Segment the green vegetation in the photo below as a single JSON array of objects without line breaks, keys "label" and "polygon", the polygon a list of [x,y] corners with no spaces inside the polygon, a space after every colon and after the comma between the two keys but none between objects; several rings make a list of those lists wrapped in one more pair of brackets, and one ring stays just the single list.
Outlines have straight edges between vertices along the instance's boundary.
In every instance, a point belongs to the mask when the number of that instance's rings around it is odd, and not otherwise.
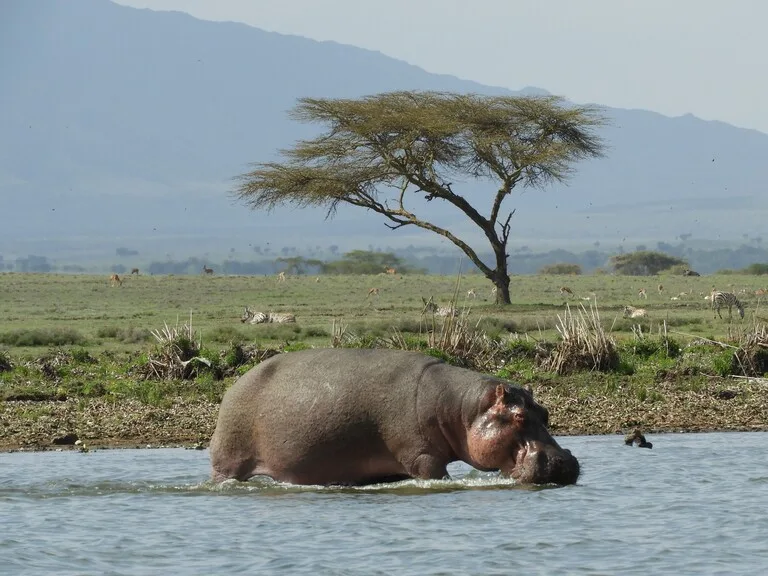
[{"label": "green vegetation", "polygon": [[[324,125],[328,130],[313,139],[300,141],[292,148],[282,152],[284,161],[258,164],[254,170],[241,176],[237,194],[251,208],[268,210],[287,203],[298,207],[323,206],[331,216],[342,203],[357,206],[382,215],[391,229],[413,226],[438,234],[453,243],[497,287],[496,303],[510,304],[507,247],[514,210],[505,212],[504,201],[520,188],[538,188],[567,179],[577,161],[602,155],[603,143],[595,130],[606,122],[596,107],[569,104],[559,97],[498,96],[412,91],[386,93],[354,99],[301,98],[291,115],[296,120]],[[451,204],[484,233],[493,254],[493,266],[482,260],[477,249],[434,221],[423,201]],[[461,179],[490,180],[496,191],[488,206],[478,206],[461,187]]]},{"label": "green vegetation", "polygon": [[[5,318],[0,335],[0,418],[8,431],[21,427],[32,443],[44,442],[43,435],[69,422],[58,410],[80,411],[79,428],[94,420],[92,410],[115,414],[111,425],[90,431],[91,438],[131,437],[139,432],[127,430],[117,414],[130,405],[138,431],[156,428],[141,419],[168,423],[195,407],[205,414],[163,430],[166,438],[208,438],[221,395],[238,376],[270,355],[316,346],[387,347],[422,351],[452,363],[534,385],[537,397],[551,409],[556,429],[562,432],[609,432],[632,426],[699,429],[768,425],[758,406],[761,393],[748,380],[732,380],[731,375],[761,377],[768,372],[768,328],[755,289],[760,278],[753,276],[691,277],[663,276],[644,286],[642,278],[627,276],[575,276],[568,281],[575,295],[561,296],[557,279],[544,276],[518,277],[512,306],[498,307],[491,299],[489,281],[477,276],[453,277],[384,274],[368,275],[289,276],[284,283],[272,277],[129,277],[122,287],[110,287],[103,277],[0,273],[0,291],[10,297],[0,302],[0,317]],[[705,297],[713,285],[739,293],[749,310],[745,321],[714,319]],[[243,325],[238,317],[245,303],[255,310],[295,312],[296,324]],[[442,318],[422,314],[424,296],[443,306],[454,300],[459,316]],[[624,304],[646,307],[647,317],[631,320],[621,316]],[[723,398],[736,398],[729,411],[716,412]],[[647,287],[648,299],[639,300],[639,287]],[[0,444],[20,442],[14,432]],[[367,296],[370,287],[379,287],[378,296]],[[48,408],[28,403],[53,402]],[[465,296],[471,288],[479,297]],[[661,292],[653,286],[663,281]]]},{"label": "green vegetation", "polygon": [[582,269],[579,264],[559,263],[544,266],[539,270],[539,274],[548,275],[578,275],[582,273]]},{"label": "green vegetation", "polygon": [[610,258],[610,262],[616,272],[620,274],[638,276],[656,275],[663,271],[667,271],[676,267],[687,267],[687,262],[683,259],[659,252],[647,251],[637,251],[635,252],[615,255]]}]

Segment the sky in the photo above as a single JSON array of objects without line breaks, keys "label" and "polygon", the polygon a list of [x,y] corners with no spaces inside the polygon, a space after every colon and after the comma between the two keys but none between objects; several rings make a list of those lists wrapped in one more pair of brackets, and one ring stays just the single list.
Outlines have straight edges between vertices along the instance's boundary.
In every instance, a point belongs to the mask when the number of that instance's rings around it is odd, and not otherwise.
[{"label": "sky", "polygon": [[641,108],[672,116],[690,113],[707,120],[718,120],[768,133],[768,77],[765,59],[768,54],[768,2],[761,0],[479,0],[379,0],[118,0],[119,4],[141,8],[182,11],[204,20],[241,22],[265,30],[348,44],[377,51],[433,72],[516,90],[533,85],[578,103],[592,103],[622,108]]}]

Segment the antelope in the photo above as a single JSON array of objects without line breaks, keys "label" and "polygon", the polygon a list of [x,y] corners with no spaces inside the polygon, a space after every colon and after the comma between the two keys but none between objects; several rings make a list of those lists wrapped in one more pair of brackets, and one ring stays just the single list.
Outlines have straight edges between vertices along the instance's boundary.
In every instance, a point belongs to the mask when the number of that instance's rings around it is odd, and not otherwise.
[{"label": "antelope", "polygon": [[632,307],[633,306],[625,306],[624,309],[623,314],[625,318],[638,318],[647,316],[647,311],[645,309]]},{"label": "antelope", "polygon": [[496,298],[495,297],[497,293],[497,287],[495,286],[494,286],[491,288],[490,295],[490,297]]},{"label": "antelope", "polygon": [[214,270],[212,268],[208,268],[204,263],[202,270],[202,272],[206,275],[212,275],[214,274]]},{"label": "antelope", "polygon": [[757,290],[753,293],[757,296],[763,296],[767,294],[768,294],[768,291],[762,288]]},{"label": "antelope", "polygon": [[469,289],[467,292],[467,298],[471,298],[476,299],[476,293],[474,289]]},{"label": "antelope", "polygon": [[122,280],[119,276],[118,274],[114,273],[109,278],[111,286],[113,287],[118,285],[121,286],[123,281]]},{"label": "antelope", "polygon": [[368,292],[367,297],[375,296],[379,296],[379,288],[375,287],[377,288],[370,288]]},{"label": "antelope", "polygon": [[573,292],[570,288],[566,286],[562,286],[559,290],[560,294],[564,296],[566,294],[573,296]]},{"label": "antelope", "polygon": [[385,269],[385,273],[389,275],[396,275],[396,269],[394,268],[388,267]]},{"label": "antelope", "polygon": [[645,288],[642,288],[638,290],[638,297],[647,299],[647,295],[646,290]]},{"label": "antelope", "polygon": [[277,280],[278,282],[282,282],[286,281],[286,276],[284,271],[280,271],[277,276]]},{"label": "antelope", "polygon": [[139,275],[139,268],[133,268],[130,274],[133,275]]},{"label": "antelope", "polygon": [[662,295],[664,288],[662,284],[659,284],[657,288],[659,295]]},{"label": "antelope", "polygon": [[315,283],[319,283],[320,281],[320,277],[318,276],[317,278],[316,276]]}]

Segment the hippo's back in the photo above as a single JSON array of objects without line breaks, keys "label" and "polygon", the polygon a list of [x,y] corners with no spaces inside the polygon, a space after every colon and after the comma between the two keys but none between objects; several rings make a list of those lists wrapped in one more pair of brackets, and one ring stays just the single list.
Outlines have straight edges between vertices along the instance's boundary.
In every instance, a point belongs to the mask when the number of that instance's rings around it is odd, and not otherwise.
[{"label": "hippo's back", "polygon": [[275,478],[305,483],[328,483],[362,475],[374,476],[400,473],[398,465],[391,460],[392,447],[420,441],[414,432],[418,430],[416,407],[418,383],[425,370],[439,361],[421,354],[393,350],[315,349],[278,355],[255,367],[240,378],[224,395],[211,445],[211,458],[215,477],[245,479],[254,474],[266,474]]}]

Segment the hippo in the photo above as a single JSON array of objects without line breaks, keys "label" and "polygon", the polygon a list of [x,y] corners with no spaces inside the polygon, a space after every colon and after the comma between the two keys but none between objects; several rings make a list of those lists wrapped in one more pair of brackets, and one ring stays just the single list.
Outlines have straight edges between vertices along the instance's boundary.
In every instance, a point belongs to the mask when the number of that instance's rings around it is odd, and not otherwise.
[{"label": "hippo", "polygon": [[447,479],[446,465],[459,459],[482,471],[499,471],[520,483],[569,485],[577,482],[580,469],[577,459],[555,441],[548,431],[548,411],[534,401],[531,392],[501,379],[451,365],[439,359],[416,352],[385,349],[315,349],[279,354],[249,370],[224,394],[210,448],[213,481],[220,482],[229,479],[246,480],[258,474],[289,483],[320,485],[360,485],[409,479]]}]

